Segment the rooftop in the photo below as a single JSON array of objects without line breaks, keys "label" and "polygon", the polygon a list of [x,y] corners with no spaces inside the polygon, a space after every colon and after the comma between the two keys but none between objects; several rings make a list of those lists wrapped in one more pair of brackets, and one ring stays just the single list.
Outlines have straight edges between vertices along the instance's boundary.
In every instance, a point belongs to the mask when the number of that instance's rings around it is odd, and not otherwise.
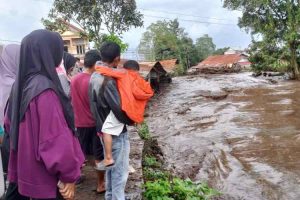
[{"label": "rooftop", "polygon": [[227,55],[221,55],[211,56],[206,59],[202,62],[199,64],[202,65],[219,64],[230,64],[238,62],[241,58],[240,54],[231,54]]},{"label": "rooftop", "polygon": [[147,77],[150,72],[153,68],[157,62],[139,62],[140,68],[140,73],[143,77]]},{"label": "rooftop", "polygon": [[169,60],[164,60],[160,61],[160,62],[163,67],[168,73],[173,72],[174,72],[175,69],[177,64],[179,64],[179,60],[177,59],[171,59]]}]

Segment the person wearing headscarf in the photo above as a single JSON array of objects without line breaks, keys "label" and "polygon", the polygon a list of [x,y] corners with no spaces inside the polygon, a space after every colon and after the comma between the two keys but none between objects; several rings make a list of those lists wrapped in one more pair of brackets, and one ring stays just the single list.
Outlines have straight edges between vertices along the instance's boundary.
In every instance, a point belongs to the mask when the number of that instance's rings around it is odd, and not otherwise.
[{"label": "person wearing headscarf", "polygon": [[81,73],[85,70],[83,70],[84,66],[83,65],[85,64],[81,63],[81,61],[79,57],[75,57],[76,59],[76,64],[74,70],[74,76],[79,73]]},{"label": "person wearing headscarf", "polygon": [[57,70],[60,81],[64,91],[69,98],[70,95],[70,81],[72,74],[72,72],[76,64],[76,58],[72,55],[66,52],[64,52],[63,57],[63,61],[60,66]]},{"label": "person wearing headscarf", "polygon": [[3,123],[4,123],[4,112],[9,96],[12,86],[16,78],[17,70],[19,65],[20,49],[20,45],[14,44],[9,44],[5,46],[0,54],[0,72],[1,70],[0,77],[0,133],[1,141],[3,136],[4,136],[4,143],[2,143],[1,152],[1,157],[2,167],[0,164],[0,186],[1,184],[0,193],[1,197],[4,193],[4,173],[6,174],[7,172],[9,156],[9,139],[6,139],[8,135],[4,135]]},{"label": "person wearing headscarf", "polygon": [[[5,118],[5,130],[9,133],[11,144],[8,177],[10,184],[17,184],[19,195],[17,198],[12,198],[7,195],[5,199],[62,199],[61,195],[66,199],[72,199],[74,196],[76,180],[80,177],[80,169],[84,161],[84,156],[82,152],[77,138],[75,137],[74,118],[73,110],[69,99],[64,92],[61,85],[55,68],[60,65],[63,57],[63,41],[59,34],[45,30],[36,30],[25,37],[22,41],[20,55],[20,62],[18,74],[10,96],[8,107]],[[61,182],[59,192],[57,186]]]},{"label": "person wearing headscarf", "polygon": [[72,54],[65,52],[64,53],[63,59],[64,61],[64,66],[67,73],[67,74],[71,74],[72,71],[76,64],[77,60]]},{"label": "person wearing headscarf", "polygon": [[16,78],[17,71],[19,63],[20,49],[20,45],[14,44],[9,44],[4,47],[1,54],[0,55],[0,72],[1,70],[0,77],[0,126],[3,127],[4,119],[4,112],[8,99],[9,95],[11,91],[11,88]]}]

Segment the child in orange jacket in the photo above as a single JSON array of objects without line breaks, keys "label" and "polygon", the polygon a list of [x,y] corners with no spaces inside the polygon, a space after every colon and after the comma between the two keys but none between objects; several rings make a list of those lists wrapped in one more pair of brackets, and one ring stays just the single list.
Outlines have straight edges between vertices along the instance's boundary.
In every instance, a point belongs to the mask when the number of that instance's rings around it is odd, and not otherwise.
[{"label": "child in orange jacket", "polygon": [[[138,73],[139,69],[139,64],[135,61],[131,60],[124,63],[124,69],[118,70],[106,67],[100,66],[95,67],[97,72],[103,75],[115,78],[117,82],[117,86],[120,94],[122,109],[127,115],[130,119],[136,123],[142,123],[144,120],[144,116],[145,108],[147,103],[154,93],[149,83],[142,78]],[[97,170],[103,170],[114,165],[114,161],[112,155],[112,135],[118,136],[123,130],[125,125],[118,120],[111,111],[104,123],[102,129],[103,137],[105,152],[105,157],[104,161],[97,166]]]}]

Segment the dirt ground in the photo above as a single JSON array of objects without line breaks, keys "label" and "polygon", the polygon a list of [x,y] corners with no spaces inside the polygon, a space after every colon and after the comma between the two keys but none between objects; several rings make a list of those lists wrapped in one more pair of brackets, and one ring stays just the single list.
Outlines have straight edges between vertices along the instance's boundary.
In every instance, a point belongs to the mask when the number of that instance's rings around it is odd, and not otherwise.
[{"label": "dirt ground", "polygon": [[[127,185],[126,193],[129,198],[133,200],[141,200],[141,186],[143,182],[142,179],[142,169],[141,162],[143,145],[143,141],[139,137],[135,128],[130,128],[129,130],[131,147],[130,160],[130,165],[134,168],[135,172],[129,174],[129,177]],[[75,200],[104,200],[104,194],[100,195],[97,195],[94,190],[96,189],[96,174],[91,163],[90,163],[83,169],[83,173],[86,177],[85,181],[81,184],[77,186],[76,196]]]}]

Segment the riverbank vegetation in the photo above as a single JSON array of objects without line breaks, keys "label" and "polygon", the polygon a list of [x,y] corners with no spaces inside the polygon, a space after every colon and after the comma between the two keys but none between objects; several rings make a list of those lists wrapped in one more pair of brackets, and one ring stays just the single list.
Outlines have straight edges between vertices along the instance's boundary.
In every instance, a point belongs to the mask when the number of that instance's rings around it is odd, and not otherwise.
[{"label": "riverbank vegetation", "polygon": [[250,52],[250,60],[252,61],[254,70],[271,70],[276,71],[281,70],[293,72],[294,78],[300,80],[300,71],[299,67],[300,59],[299,47],[300,43],[300,1],[292,0],[270,1],[260,0],[256,1],[240,0],[224,0],[224,7],[229,9],[242,11],[242,16],[239,21],[239,26],[252,34],[253,42]]},{"label": "riverbank vegetation", "polygon": [[200,200],[208,200],[221,194],[218,191],[209,187],[206,183],[194,182],[189,179],[181,179],[175,176],[169,171],[164,168],[164,161],[162,152],[158,144],[157,140],[151,137],[147,123],[143,123],[140,127],[138,132],[140,136],[145,142],[144,146],[143,155],[142,166],[143,164],[144,191],[143,196],[145,200],[191,200],[195,199]]}]

